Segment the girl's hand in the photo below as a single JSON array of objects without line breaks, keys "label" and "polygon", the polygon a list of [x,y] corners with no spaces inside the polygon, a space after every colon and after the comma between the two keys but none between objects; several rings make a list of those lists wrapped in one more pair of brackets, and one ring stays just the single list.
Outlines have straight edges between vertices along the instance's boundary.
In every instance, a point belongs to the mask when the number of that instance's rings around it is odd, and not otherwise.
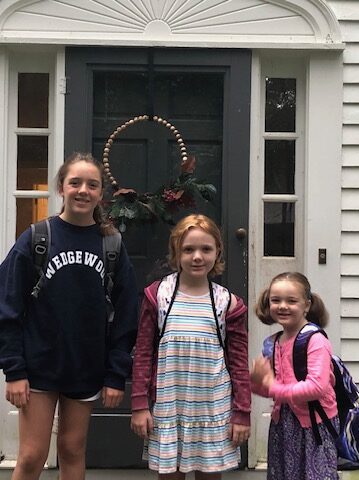
[{"label": "girl's hand", "polygon": [[229,437],[231,440],[234,446],[238,446],[242,444],[246,441],[247,441],[250,435],[250,427],[248,426],[237,424],[229,424]]},{"label": "girl's hand", "polygon": [[6,399],[12,404],[18,408],[25,406],[28,402],[30,397],[30,390],[29,383],[27,379],[22,379],[15,381],[6,383]]},{"label": "girl's hand", "polygon": [[255,384],[261,385],[269,387],[273,383],[274,379],[274,373],[271,367],[270,361],[266,357],[261,356],[254,360],[253,359],[252,368],[250,375],[251,381]]},{"label": "girl's hand", "polygon": [[143,410],[139,410],[132,413],[131,423],[131,427],[132,431],[140,437],[144,439],[148,439],[150,434],[153,430],[153,418],[148,408]]},{"label": "girl's hand", "polygon": [[109,408],[114,408],[118,406],[122,401],[124,397],[124,391],[105,386],[102,390],[102,400],[104,407]]}]

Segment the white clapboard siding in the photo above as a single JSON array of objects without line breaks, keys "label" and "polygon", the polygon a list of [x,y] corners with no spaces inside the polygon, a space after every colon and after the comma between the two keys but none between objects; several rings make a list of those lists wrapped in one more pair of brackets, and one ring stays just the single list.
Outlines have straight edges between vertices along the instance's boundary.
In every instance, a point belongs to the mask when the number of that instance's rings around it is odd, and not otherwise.
[{"label": "white clapboard siding", "polygon": [[358,235],[359,231],[359,212],[354,210],[348,210],[342,212],[342,231],[343,233],[350,232],[354,232],[356,236],[357,242],[359,239]]},{"label": "white clapboard siding", "polygon": [[[343,107],[343,124],[346,125],[355,124],[359,124],[359,102],[357,103],[352,103],[344,104]],[[359,71],[358,74],[359,76]]]},{"label": "white clapboard siding", "polygon": [[[351,255],[355,254],[359,256],[359,251],[358,232],[353,231],[350,231],[346,232],[342,232],[341,239],[341,250],[342,254],[351,254]],[[359,211],[357,214],[358,222],[359,224]]]},{"label": "white clapboard siding", "polygon": [[345,188],[359,188],[359,167],[344,167],[342,170],[342,187]]},{"label": "white clapboard siding", "polygon": [[356,20],[359,21],[359,17],[358,0],[329,0],[328,3],[335,13],[338,19],[343,21],[348,20],[352,21]]},{"label": "white clapboard siding", "polygon": [[341,316],[344,318],[354,318],[358,319],[359,315],[359,299],[352,299],[348,298],[350,299],[343,299],[341,303]]},{"label": "white clapboard siding", "polygon": [[349,339],[354,340],[358,338],[359,338],[359,323],[356,317],[349,317],[347,318],[343,318],[341,322],[341,338],[344,339]]},{"label": "white clapboard siding", "polygon": [[358,84],[354,84],[350,83],[344,85],[344,90],[343,94],[344,104],[349,103],[359,103],[359,89]]},{"label": "white clapboard siding", "polygon": [[359,208],[359,187],[358,189],[354,188],[349,188],[351,189],[343,189],[342,194],[342,209],[345,210],[358,210]]},{"label": "white clapboard siding", "polygon": [[[343,76],[343,80],[345,84],[349,83],[353,83],[358,84],[359,82],[359,64],[348,64],[344,66]],[[355,24],[355,28],[359,31],[359,27],[358,24]]]},{"label": "white clapboard siding", "polygon": [[[359,274],[351,276],[342,276],[341,281],[341,296],[342,298],[351,299],[359,299]],[[358,350],[359,352],[359,347]]]},{"label": "white clapboard siding", "polygon": [[354,42],[350,42],[347,40],[345,49],[343,55],[344,64],[359,64],[359,43]]},{"label": "white clapboard siding", "polygon": [[[346,275],[355,276],[359,270],[359,256],[354,254],[342,254],[341,257],[341,271],[342,275]],[[359,290],[359,284],[357,287],[358,287]]]},{"label": "white clapboard siding", "polygon": [[[343,145],[342,154],[342,165],[345,166],[359,166],[359,145]],[[359,104],[358,107],[359,109]]]}]

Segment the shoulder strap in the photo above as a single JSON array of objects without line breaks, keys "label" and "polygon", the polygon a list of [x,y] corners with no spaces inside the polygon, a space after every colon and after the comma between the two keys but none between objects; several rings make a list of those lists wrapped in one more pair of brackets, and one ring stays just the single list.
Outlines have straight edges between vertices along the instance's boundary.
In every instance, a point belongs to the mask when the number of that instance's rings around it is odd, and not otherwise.
[{"label": "shoulder strap", "polygon": [[220,285],[209,280],[209,288],[212,307],[213,312],[216,324],[217,335],[221,345],[224,349],[226,335],[225,320],[226,314],[230,306],[231,300],[231,295],[228,289]]},{"label": "shoulder strap", "polygon": [[298,333],[295,339],[293,349],[293,367],[296,378],[298,381],[305,380],[307,373],[307,353],[309,341],[313,334],[320,333],[327,337],[326,332],[317,325],[313,323],[306,323]]},{"label": "shoulder strap", "polygon": [[108,322],[111,323],[114,317],[114,308],[111,299],[111,295],[114,283],[114,277],[116,266],[120,255],[122,240],[121,232],[117,232],[111,235],[107,235],[103,236],[102,246],[103,248],[103,255],[105,270],[105,274],[104,283],[106,299],[107,311]]},{"label": "shoulder strap", "polygon": [[262,348],[262,355],[267,358],[271,361],[272,368],[275,373],[275,346],[280,337],[283,333],[283,331],[279,331],[265,338]]},{"label": "shoulder strap", "polygon": [[160,283],[157,292],[158,318],[159,339],[161,339],[164,333],[168,316],[172,307],[178,290],[179,282],[179,276],[177,272],[164,276]]},{"label": "shoulder strap", "polygon": [[[316,333],[320,333],[327,337],[327,335],[324,330],[314,323],[309,323],[304,325],[295,338],[293,349],[293,367],[296,378],[299,381],[305,380],[307,373],[307,357],[308,345],[311,337]],[[338,434],[319,401],[320,400],[307,401],[313,433],[316,440],[317,445],[321,445],[322,441],[316,419],[315,412],[317,412],[334,439],[338,438]]]},{"label": "shoulder strap", "polygon": [[36,270],[38,278],[36,283],[31,293],[33,297],[37,298],[40,290],[44,281],[45,277],[44,269],[47,263],[48,255],[49,245],[51,245],[51,232],[50,223],[48,219],[46,219],[31,225],[32,239],[32,253],[34,266]]}]

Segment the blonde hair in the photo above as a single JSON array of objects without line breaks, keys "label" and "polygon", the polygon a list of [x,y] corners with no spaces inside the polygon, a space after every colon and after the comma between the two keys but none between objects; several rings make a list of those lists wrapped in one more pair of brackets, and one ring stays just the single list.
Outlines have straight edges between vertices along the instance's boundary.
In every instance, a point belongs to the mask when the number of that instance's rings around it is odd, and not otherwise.
[{"label": "blonde hair", "polygon": [[268,288],[261,293],[255,306],[255,310],[256,316],[260,319],[262,323],[269,325],[276,323],[270,315],[270,305],[269,301],[271,288],[274,283],[280,281],[285,280],[296,283],[302,287],[304,298],[310,302],[310,307],[306,317],[307,321],[314,323],[323,328],[328,324],[328,313],[322,300],[318,294],[311,292],[311,287],[307,277],[298,272],[283,272],[273,278]]},{"label": "blonde hair", "polygon": [[217,255],[215,263],[212,269],[209,273],[209,276],[215,276],[220,274],[224,271],[225,263],[223,259],[223,243],[220,230],[213,220],[204,215],[198,214],[192,214],[180,220],[172,230],[169,240],[169,251],[168,260],[171,267],[175,270],[180,271],[180,262],[181,250],[185,235],[186,235],[191,228],[199,228],[214,238],[217,250]]},{"label": "blonde hair", "polygon": [[[70,167],[72,165],[79,162],[84,161],[93,165],[98,169],[101,179],[101,186],[104,190],[105,180],[104,167],[100,162],[95,159],[91,153],[85,152],[73,152],[65,161],[61,166],[58,171],[55,179],[57,191],[60,192],[62,188]],[[101,206],[97,205],[94,210],[93,215],[94,221],[99,225],[102,235],[105,236],[116,233],[117,231],[113,225],[106,216]],[[64,207],[62,207],[61,214],[64,210]]]}]

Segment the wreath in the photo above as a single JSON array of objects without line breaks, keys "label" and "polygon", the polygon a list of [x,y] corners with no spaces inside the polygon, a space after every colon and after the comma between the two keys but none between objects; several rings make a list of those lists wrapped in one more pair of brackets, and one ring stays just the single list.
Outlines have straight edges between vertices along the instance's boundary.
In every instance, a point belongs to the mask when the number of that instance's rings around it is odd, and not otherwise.
[{"label": "wreath", "polygon": [[196,161],[195,157],[187,154],[187,148],[178,130],[168,121],[155,115],[150,119],[168,128],[175,137],[180,150],[181,157],[180,172],[178,177],[159,187],[156,191],[141,193],[131,188],[120,187],[110,170],[109,154],[114,141],[119,134],[128,127],[142,121],[149,121],[150,117],[146,115],[134,117],[115,129],[106,142],[103,153],[103,160],[104,170],[113,190],[113,197],[107,204],[108,215],[120,231],[124,232],[128,224],[137,223],[154,222],[160,220],[170,225],[174,225],[174,215],[182,208],[195,208],[197,199],[201,198],[207,201],[212,201],[216,193],[216,188],[211,184],[199,181],[194,176]]}]

